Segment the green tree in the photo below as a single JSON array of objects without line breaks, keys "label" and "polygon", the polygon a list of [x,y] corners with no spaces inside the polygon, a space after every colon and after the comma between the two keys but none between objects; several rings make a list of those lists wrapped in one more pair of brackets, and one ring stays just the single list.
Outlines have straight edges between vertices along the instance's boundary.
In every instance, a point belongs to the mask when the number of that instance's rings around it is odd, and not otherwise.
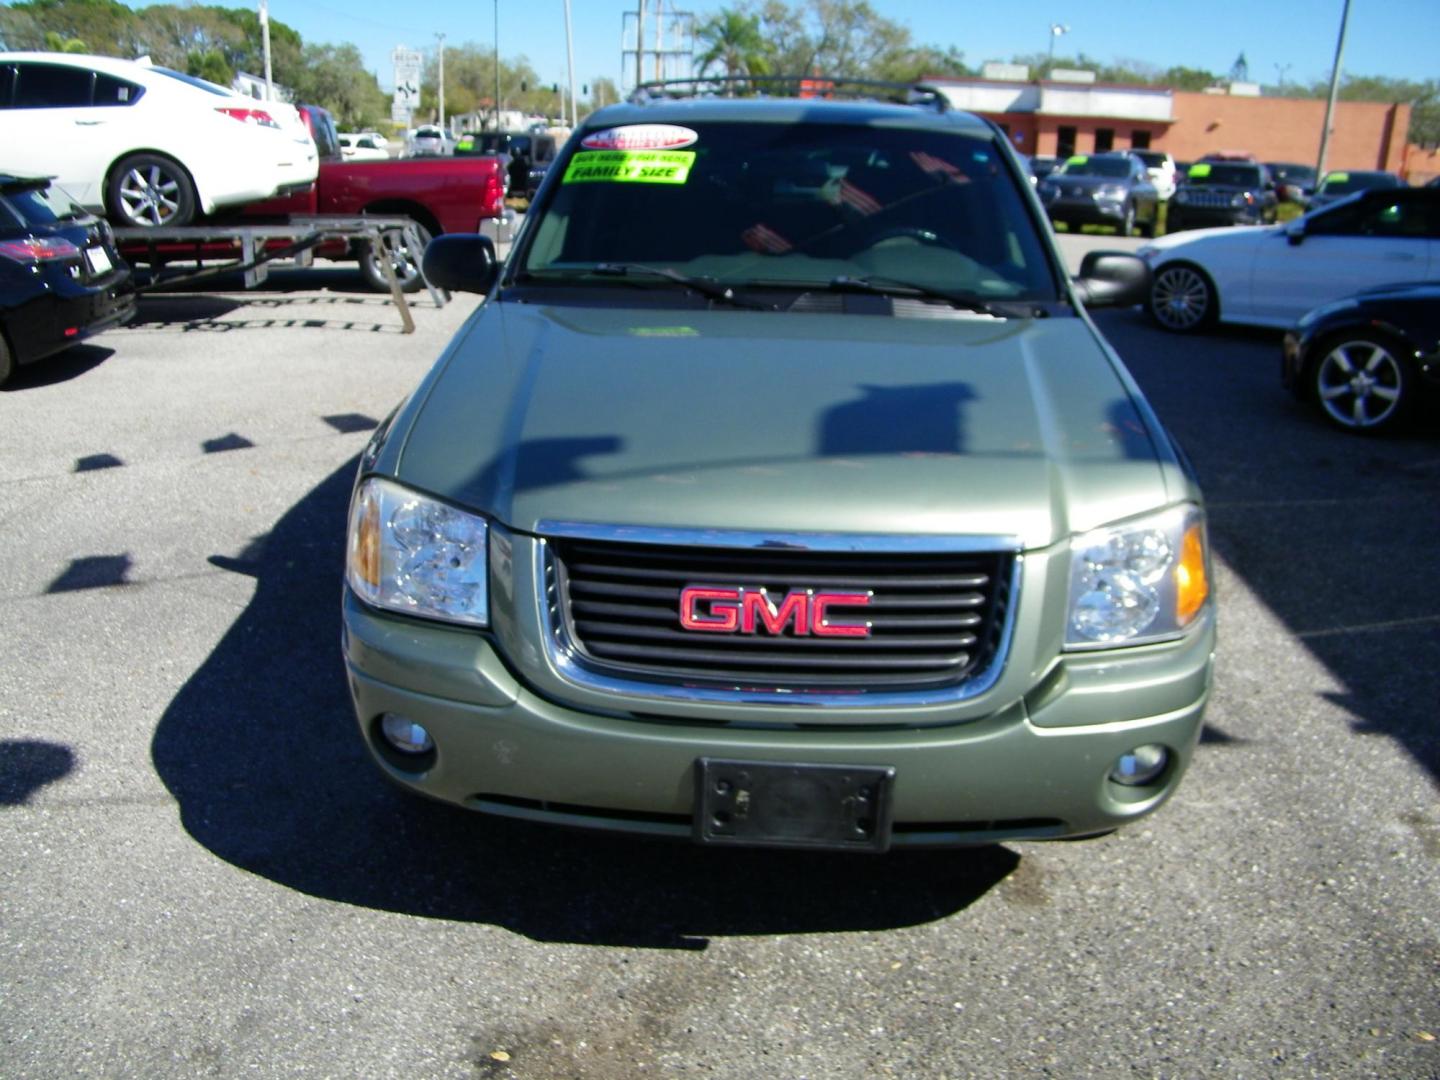
[{"label": "green tree", "polygon": [[695,59],[697,73],[704,75],[717,68],[727,77],[764,74],[768,72],[767,45],[760,26],[760,16],[723,8],[720,12],[700,24],[695,33],[697,43],[704,48]]},{"label": "green tree", "polygon": [[65,39],[62,34],[52,30],[45,32],[44,37],[45,47],[47,51],[70,53],[88,53],[89,49],[83,40],[76,38]]},{"label": "green tree", "polygon": [[192,51],[187,58],[186,70],[188,74],[204,79],[222,86],[230,86],[234,79],[234,73],[219,50],[210,49],[205,51]]},{"label": "green tree", "polygon": [[297,101],[319,105],[329,110],[342,130],[372,127],[389,114],[389,101],[380,89],[374,75],[366,70],[357,47],[349,43],[341,45],[306,45],[303,51],[301,68],[293,85]]}]

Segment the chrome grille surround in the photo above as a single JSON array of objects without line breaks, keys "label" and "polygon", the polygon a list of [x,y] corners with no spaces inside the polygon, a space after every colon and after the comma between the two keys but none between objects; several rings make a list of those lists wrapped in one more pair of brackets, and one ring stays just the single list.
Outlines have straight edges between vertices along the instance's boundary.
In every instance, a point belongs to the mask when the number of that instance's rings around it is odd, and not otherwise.
[{"label": "chrome grille surround", "polygon": [[[543,587],[539,608],[544,647],[551,665],[564,681],[585,690],[662,702],[782,705],[859,710],[951,704],[979,696],[996,684],[1010,652],[1024,561],[1017,536],[931,536],[771,533],[722,530],[668,529],[541,521],[535,549],[534,580]],[[992,555],[1002,570],[991,585],[991,601],[998,613],[986,628],[992,639],[981,664],[957,681],[920,686],[870,687],[857,682],[819,687],[803,677],[783,686],[715,674],[700,676],[637,672],[591,658],[574,635],[560,593],[560,570],[556,547],[568,540],[618,545],[681,547],[811,553],[903,555]]]}]

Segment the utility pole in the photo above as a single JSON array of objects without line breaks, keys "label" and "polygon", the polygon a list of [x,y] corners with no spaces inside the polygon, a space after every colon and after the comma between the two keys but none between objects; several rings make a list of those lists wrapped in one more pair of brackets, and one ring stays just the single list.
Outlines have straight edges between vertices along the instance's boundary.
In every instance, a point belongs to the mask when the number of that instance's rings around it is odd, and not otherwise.
[{"label": "utility pole", "polygon": [[1285,64],[1275,63],[1275,67],[1277,71],[1279,93],[1283,97],[1285,88],[1285,77],[1288,70],[1294,65],[1290,64]]},{"label": "utility pole", "polygon": [[445,115],[445,90],[444,67],[444,46],[445,34],[437,32],[436,37],[439,44],[438,71],[438,82],[439,126],[442,132],[446,130]]},{"label": "utility pole", "polygon": [[1064,25],[1053,22],[1050,26],[1050,34],[1048,58],[1046,73],[1048,79],[1050,71],[1053,69],[1053,61],[1056,38],[1071,31],[1068,25]]},{"label": "utility pole", "polygon": [[644,39],[644,26],[646,11],[646,0],[638,0],[636,58],[636,84],[637,88],[644,80],[643,73]]},{"label": "utility pole", "polygon": [[268,0],[259,0],[259,19],[262,32],[262,47],[267,100],[275,100],[273,85],[268,10]]},{"label": "utility pole", "polygon": [[498,28],[498,0],[494,0],[494,53],[495,87],[494,99],[495,107],[495,130],[499,131],[502,127],[501,120],[501,86],[500,63]]},{"label": "utility pole", "polygon": [[1341,23],[1332,72],[1330,90],[1325,115],[1316,170],[1316,181],[1317,185],[1324,180],[1329,138],[1332,127],[1333,114],[1337,103],[1342,67],[1343,53],[1348,22],[1350,0],[1344,0]]},{"label": "utility pole", "polygon": [[565,0],[564,4],[567,52],[568,75],[570,86],[571,109],[570,120],[570,125],[572,129],[578,125],[578,113],[576,101],[576,91],[571,20],[571,5],[570,0]]}]

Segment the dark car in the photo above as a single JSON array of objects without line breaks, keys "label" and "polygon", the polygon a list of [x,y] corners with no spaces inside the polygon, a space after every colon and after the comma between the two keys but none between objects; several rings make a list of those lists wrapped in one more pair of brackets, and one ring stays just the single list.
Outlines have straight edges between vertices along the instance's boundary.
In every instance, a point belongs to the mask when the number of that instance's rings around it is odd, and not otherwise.
[{"label": "dark car", "polygon": [[1307,165],[1285,162],[1271,162],[1265,164],[1276,186],[1276,192],[1280,201],[1295,203],[1306,207],[1315,190],[1317,177],[1315,167]]},{"label": "dark car", "polygon": [[1296,327],[1285,335],[1281,379],[1299,399],[1316,403],[1330,422],[1348,431],[1373,434],[1398,427],[1423,403],[1433,412],[1440,389],[1440,284],[1412,284],[1375,289],[1315,308],[1302,317]]},{"label": "dark car", "polygon": [[1142,236],[1154,236],[1158,211],[1159,195],[1144,162],[1134,155],[1124,152],[1073,156],[1038,184],[1037,191],[1052,221],[1067,226],[1072,232],[1086,224],[1115,225],[1120,236],[1129,236],[1138,224]]},{"label": "dark car", "polygon": [[1226,161],[1200,161],[1189,167],[1169,206],[1166,228],[1169,233],[1190,229],[1222,226],[1267,224],[1276,221],[1278,201],[1274,182],[1266,168],[1258,163]]},{"label": "dark car", "polygon": [[1031,172],[1037,181],[1042,180],[1053,172],[1059,167],[1060,163],[1059,159],[1053,156],[1045,155],[1035,155],[1029,159]]},{"label": "dark car", "polygon": [[1407,186],[1396,174],[1377,170],[1360,170],[1356,171],[1335,171],[1327,173],[1313,195],[1310,204],[1313,209],[1339,200],[1357,192],[1367,190],[1401,188]]},{"label": "dark car", "polygon": [[18,366],[50,357],[92,335],[129,320],[135,314],[135,298],[128,267],[117,252],[110,226],[81,208],[45,178],[23,178],[0,173],[0,386],[9,380]]},{"label": "dark car", "polygon": [[475,136],[474,153],[506,156],[509,160],[509,191],[514,194],[524,194],[526,198],[533,198],[551,163],[556,158],[557,146],[555,138],[549,134],[528,132],[489,132]]}]

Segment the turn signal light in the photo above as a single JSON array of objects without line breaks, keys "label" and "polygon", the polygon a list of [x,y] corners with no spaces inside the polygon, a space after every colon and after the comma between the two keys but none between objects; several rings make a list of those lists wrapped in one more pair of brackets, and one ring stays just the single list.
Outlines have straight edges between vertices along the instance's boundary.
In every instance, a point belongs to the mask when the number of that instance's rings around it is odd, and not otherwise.
[{"label": "turn signal light", "polygon": [[1209,594],[1204,547],[1203,526],[1197,522],[1186,530],[1182,542],[1179,561],[1174,571],[1176,590],[1176,620],[1180,626],[1188,625],[1202,609]]}]

